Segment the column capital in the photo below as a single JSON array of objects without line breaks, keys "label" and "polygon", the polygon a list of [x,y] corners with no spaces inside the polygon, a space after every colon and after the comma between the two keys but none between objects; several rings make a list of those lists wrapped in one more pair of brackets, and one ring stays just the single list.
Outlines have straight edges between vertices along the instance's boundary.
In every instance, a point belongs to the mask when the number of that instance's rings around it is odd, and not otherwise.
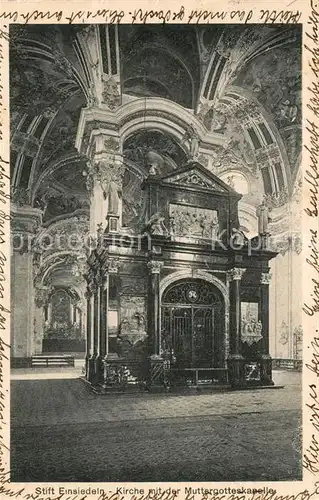
[{"label": "column capital", "polygon": [[101,287],[103,284],[103,274],[100,269],[99,267],[96,271],[95,279],[97,287]]},{"label": "column capital", "polygon": [[272,277],[271,273],[267,272],[265,273],[261,273],[261,276],[260,283],[264,285],[269,285]]},{"label": "column capital", "polygon": [[92,295],[94,295],[97,291],[98,287],[98,283],[97,282],[96,277],[91,274],[87,278],[87,294]]},{"label": "column capital", "polygon": [[241,280],[244,273],[245,273],[246,269],[242,268],[232,268],[229,272],[229,277],[230,281],[237,280]]},{"label": "column capital", "polygon": [[159,274],[162,267],[163,267],[164,263],[163,261],[158,261],[152,260],[147,263],[147,266],[151,274]]},{"label": "column capital", "polygon": [[107,262],[106,268],[109,275],[110,274],[116,274],[118,273],[119,265],[119,260],[115,258],[110,258]]},{"label": "column capital", "polygon": [[52,287],[38,285],[38,286],[35,287],[34,292],[35,293],[34,298],[36,307],[40,308],[48,304],[49,300],[50,293],[52,292]]},{"label": "column capital", "polygon": [[[12,216],[11,229],[13,233],[24,234],[36,234],[39,230],[42,224],[42,220],[43,210],[39,209],[28,206],[19,206],[12,204],[11,209]],[[7,220],[11,220],[9,214]]]}]

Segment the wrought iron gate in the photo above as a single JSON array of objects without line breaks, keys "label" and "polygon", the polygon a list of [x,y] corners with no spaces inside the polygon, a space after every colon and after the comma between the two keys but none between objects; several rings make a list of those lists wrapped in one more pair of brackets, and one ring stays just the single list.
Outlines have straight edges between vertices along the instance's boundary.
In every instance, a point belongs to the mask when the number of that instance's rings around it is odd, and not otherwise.
[{"label": "wrought iron gate", "polygon": [[221,343],[223,338],[221,328],[222,300],[217,290],[209,283],[199,280],[189,280],[176,283],[165,292],[162,299],[162,349],[173,352],[176,357],[176,364],[178,368],[202,367],[209,368],[220,365]]}]

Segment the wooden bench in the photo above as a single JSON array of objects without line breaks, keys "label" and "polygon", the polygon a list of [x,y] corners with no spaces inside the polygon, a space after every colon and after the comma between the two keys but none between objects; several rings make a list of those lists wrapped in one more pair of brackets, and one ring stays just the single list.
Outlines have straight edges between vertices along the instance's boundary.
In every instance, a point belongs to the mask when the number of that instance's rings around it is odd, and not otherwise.
[{"label": "wooden bench", "polygon": [[59,355],[34,355],[31,359],[31,367],[41,367],[46,366],[44,367],[55,366],[75,366],[74,363],[74,358],[73,356]]}]

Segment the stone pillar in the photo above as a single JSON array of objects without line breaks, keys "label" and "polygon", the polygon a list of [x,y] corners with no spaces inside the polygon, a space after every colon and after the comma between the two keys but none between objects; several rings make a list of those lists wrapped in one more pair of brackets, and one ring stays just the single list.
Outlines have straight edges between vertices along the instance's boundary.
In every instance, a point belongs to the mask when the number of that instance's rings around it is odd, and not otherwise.
[{"label": "stone pillar", "polygon": [[44,336],[45,331],[44,312],[44,307],[48,306],[49,300],[49,296],[51,289],[50,287],[42,286],[38,285],[35,289],[34,312],[34,345],[33,354],[39,354],[43,352],[42,343]]},{"label": "stone pillar", "polygon": [[229,295],[230,302],[229,325],[229,354],[228,361],[229,381],[232,386],[237,388],[245,386],[244,359],[241,350],[241,299],[240,294],[241,280],[245,270],[241,268],[233,268],[230,272]]},{"label": "stone pillar", "polygon": [[148,334],[151,341],[151,350],[152,354],[159,355],[160,353],[160,316],[161,312],[160,307],[160,270],[164,263],[160,261],[148,261],[149,277],[149,284],[148,307]]},{"label": "stone pillar", "polygon": [[259,319],[262,325],[261,355],[261,381],[262,385],[274,385],[272,378],[272,360],[269,354],[269,286],[271,279],[271,273],[261,273],[260,290],[260,296]]},{"label": "stone pillar", "polygon": [[106,268],[106,273],[104,289],[104,308],[105,330],[105,357],[106,359],[110,357],[113,359],[114,357],[114,353],[110,353],[109,350],[108,324],[109,300],[109,289],[110,275],[118,275],[119,261],[115,258],[110,257],[107,261]]},{"label": "stone pillar", "polygon": [[94,372],[92,383],[97,384],[100,378],[101,365],[100,348],[100,293],[101,289],[99,279],[99,277],[96,277],[94,282],[93,289],[93,350]]},{"label": "stone pillar", "polygon": [[102,359],[107,355],[108,349],[107,326],[107,322],[108,300],[108,273],[104,277],[103,282],[100,286],[100,355]]},{"label": "stone pillar", "polygon": [[148,334],[150,345],[150,364],[149,385],[149,389],[153,391],[162,391],[165,387],[165,378],[164,365],[165,361],[161,355],[160,350],[161,341],[160,336],[160,322],[161,318],[160,297],[160,271],[163,265],[163,262],[154,260],[148,262],[149,275],[148,302],[148,315],[147,313]]},{"label": "stone pillar", "polygon": [[12,216],[11,230],[12,238],[11,243],[12,247],[11,266],[11,355],[14,359],[19,358],[19,366],[28,365],[30,357],[39,349],[35,342],[35,321],[38,326],[41,315],[41,310],[35,314],[33,246],[37,230],[40,228],[42,219],[42,211],[28,206],[17,206],[12,204],[11,208]]},{"label": "stone pillar", "polygon": [[91,355],[92,332],[92,313],[91,315],[92,305],[91,306],[92,296],[90,287],[87,287],[86,296],[87,309],[86,320],[86,352],[85,361],[86,377],[90,382],[91,378],[91,361],[90,363]]}]

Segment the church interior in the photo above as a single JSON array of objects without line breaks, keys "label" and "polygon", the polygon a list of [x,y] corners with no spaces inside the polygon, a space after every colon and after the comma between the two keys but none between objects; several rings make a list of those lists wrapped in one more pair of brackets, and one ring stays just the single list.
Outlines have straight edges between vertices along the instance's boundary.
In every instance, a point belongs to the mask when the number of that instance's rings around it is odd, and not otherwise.
[{"label": "church interior", "polygon": [[297,25],[10,25],[10,140],[12,237],[11,268],[11,354],[13,367],[30,367],[35,362],[60,356],[83,359],[85,379],[98,390],[161,390],[180,385],[272,386],[272,368],[300,370],[302,354],[301,299],[301,70],[301,26]]}]

